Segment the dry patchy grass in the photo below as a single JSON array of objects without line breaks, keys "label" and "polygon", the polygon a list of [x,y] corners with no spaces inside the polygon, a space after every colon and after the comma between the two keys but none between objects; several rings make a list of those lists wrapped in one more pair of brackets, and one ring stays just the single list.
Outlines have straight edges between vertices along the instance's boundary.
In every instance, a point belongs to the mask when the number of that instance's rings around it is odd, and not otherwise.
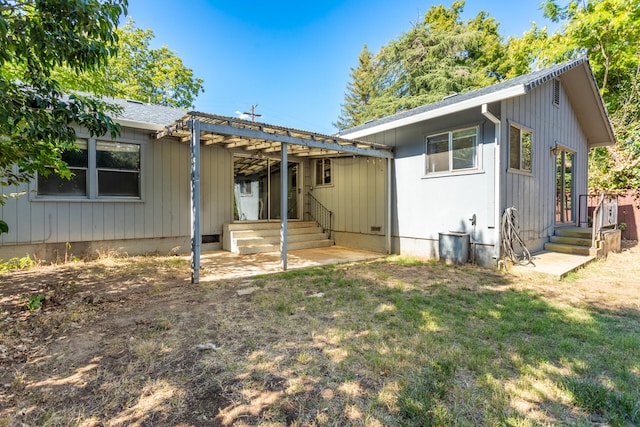
[{"label": "dry patchy grass", "polygon": [[[187,261],[166,257],[104,259],[0,274],[0,427],[25,424],[46,426],[203,425],[470,425],[629,425],[640,421],[640,376],[639,249],[633,248],[592,265],[562,282],[541,278],[517,278],[470,266],[457,268],[394,257],[385,260],[294,271],[276,275],[190,285]],[[44,295],[40,310],[27,310],[26,303],[32,295]]]}]

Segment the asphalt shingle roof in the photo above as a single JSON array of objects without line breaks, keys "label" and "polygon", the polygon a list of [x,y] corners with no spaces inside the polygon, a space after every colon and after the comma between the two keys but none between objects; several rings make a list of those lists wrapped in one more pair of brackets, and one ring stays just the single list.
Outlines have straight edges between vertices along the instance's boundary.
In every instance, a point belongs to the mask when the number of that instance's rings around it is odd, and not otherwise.
[{"label": "asphalt shingle roof", "polygon": [[472,91],[451,96],[437,102],[429,104],[405,111],[341,131],[339,135],[347,135],[354,132],[363,130],[399,120],[423,113],[454,105],[466,101],[503,90],[524,85],[527,92],[539,85],[562,74],[587,61],[587,57],[582,57],[573,60],[558,64],[501,82],[496,84]]}]

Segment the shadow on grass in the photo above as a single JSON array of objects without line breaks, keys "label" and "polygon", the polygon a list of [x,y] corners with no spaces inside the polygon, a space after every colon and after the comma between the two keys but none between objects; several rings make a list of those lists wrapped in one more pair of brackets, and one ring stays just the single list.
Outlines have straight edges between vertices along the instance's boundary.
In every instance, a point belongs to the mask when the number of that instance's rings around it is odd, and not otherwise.
[{"label": "shadow on grass", "polygon": [[[188,297],[199,302],[186,308],[177,299],[170,305],[158,305],[151,298],[145,312],[123,324],[121,334],[90,339],[86,337],[101,330],[97,322],[84,330],[85,338],[97,346],[71,366],[61,363],[82,339],[68,340],[67,346],[47,346],[47,356],[29,358],[21,368],[25,378],[13,378],[0,403],[14,406],[0,409],[0,425],[29,421],[49,425],[90,422],[118,425],[231,425],[239,423],[362,425],[512,425],[608,423],[612,425],[640,424],[640,328],[640,314],[576,308],[515,287],[509,278],[487,270],[469,267],[455,268],[415,261],[395,260],[316,268],[254,279],[258,291],[242,299],[221,300],[215,288],[190,288]],[[220,350],[198,351],[193,344],[210,341],[221,345]]]}]

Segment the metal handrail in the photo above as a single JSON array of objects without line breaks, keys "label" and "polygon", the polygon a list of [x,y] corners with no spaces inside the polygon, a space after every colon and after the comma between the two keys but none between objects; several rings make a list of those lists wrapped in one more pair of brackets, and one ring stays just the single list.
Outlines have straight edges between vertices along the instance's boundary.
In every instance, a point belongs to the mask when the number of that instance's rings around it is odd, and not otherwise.
[{"label": "metal handrail", "polygon": [[333,212],[320,203],[309,191],[308,196],[310,204],[309,209],[309,214],[313,220],[317,222],[323,230],[323,232],[327,233],[330,240],[332,240],[332,236],[333,228],[332,230]]}]

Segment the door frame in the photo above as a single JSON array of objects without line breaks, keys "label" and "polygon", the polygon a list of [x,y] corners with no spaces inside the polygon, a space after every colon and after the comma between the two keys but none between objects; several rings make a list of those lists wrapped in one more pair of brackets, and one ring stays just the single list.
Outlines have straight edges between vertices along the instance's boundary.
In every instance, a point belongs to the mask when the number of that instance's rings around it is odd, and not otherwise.
[{"label": "door frame", "polygon": [[[575,181],[575,163],[576,151],[564,146],[557,145],[553,148],[554,160],[554,188],[554,223],[558,226],[571,226],[576,224],[576,199],[575,194],[576,190]],[[566,158],[567,154],[571,156],[570,188],[568,199],[566,190],[567,166]],[[566,219],[566,215],[568,211],[567,206],[570,203],[570,218]]]},{"label": "door frame", "polygon": [[[263,155],[257,155],[248,153],[232,152],[231,161],[231,204],[232,208],[231,223],[270,222],[280,222],[282,218],[271,218],[270,206],[271,190],[272,186],[271,181],[271,162],[281,162],[280,157]],[[269,177],[267,188],[267,200],[264,204],[264,208],[267,212],[267,219],[247,220],[235,219],[235,214],[233,206],[235,206],[235,190],[236,180],[234,162],[236,157],[263,159],[268,161]],[[303,217],[303,195],[301,189],[304,188],[303,177],[304,179],[303,166],[304,162],[297,159],[288,159],[289,164],[294,163],[298,166],[296,181],[296,190],[297,218],[288,219],[288,221],[301,221]]]}]

